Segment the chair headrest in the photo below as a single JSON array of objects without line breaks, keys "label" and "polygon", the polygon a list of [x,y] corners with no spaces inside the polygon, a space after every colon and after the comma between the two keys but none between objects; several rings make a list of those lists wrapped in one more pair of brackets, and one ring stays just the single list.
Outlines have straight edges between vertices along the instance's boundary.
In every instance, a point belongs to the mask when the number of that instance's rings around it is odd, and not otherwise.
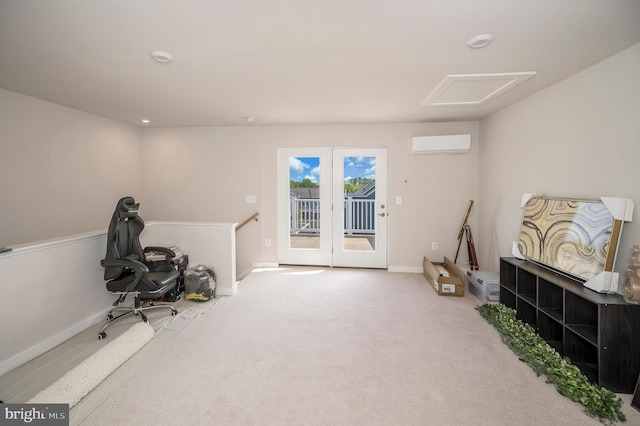
[{"label": "chair headrest", "polygon": [[138,216],[139,207],[139,203],[136,203],[133,197],[123,197],[118,203],[116,209],[119,219],[133,218]]}]

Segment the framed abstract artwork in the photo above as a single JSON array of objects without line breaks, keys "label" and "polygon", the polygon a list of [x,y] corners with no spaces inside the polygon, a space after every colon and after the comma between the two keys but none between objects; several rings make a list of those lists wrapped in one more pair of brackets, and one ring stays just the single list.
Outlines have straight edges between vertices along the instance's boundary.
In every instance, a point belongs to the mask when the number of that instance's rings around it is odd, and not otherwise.
[{"label": "framed abstract artwork", "polygon": [[517,247],[520,254],[525,258],[536,262],[582,281],[589,281],[603,272],[613,272],[618,244],[625,216],[630,216],[628,204],[632,200],[615,198],[608,198],[601,201],[592,201],[543,197],[526,194],[523,198],[523,219]]}]

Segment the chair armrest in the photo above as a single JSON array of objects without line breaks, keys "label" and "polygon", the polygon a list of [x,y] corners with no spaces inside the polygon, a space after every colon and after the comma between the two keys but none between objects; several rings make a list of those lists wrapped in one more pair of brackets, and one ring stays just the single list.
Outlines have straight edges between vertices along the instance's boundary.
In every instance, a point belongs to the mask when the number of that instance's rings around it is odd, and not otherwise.
[{"label": "chair armrest", "polygon": [[143,249],[144,253],[148,253],[153,251],[162,253],[171,258],[175,257],[175,252],[170,249],[166,247],[154,246],[148,246],[150,247],[146,247]]},{"label": "chair armrest", "polygon": [[149,268],[141,262],[135,260],[121,259],[102,259],[100,264],[104,267],[125,267],[130,269],[134,271],[137,277],[138,276],[149,272]]}]

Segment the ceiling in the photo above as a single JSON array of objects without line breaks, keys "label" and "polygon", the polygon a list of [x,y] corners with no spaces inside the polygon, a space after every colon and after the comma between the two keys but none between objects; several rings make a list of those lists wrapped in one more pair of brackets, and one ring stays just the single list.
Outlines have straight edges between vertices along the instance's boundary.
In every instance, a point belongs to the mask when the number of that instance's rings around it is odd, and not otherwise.
[{"label": "ceiling", "polygon": [[[298,124],[420,122],[478,120],[576,73],[640,41],[640,1],[634,0],[454,0],[93,0],[0,0],[0,88],[23,94],[137,126],[159,127]],[[450,75],[536,72],[517,86],[488,101],[456,105],[421,104]],[[466,44],[469,39],[485,32],[496,36],[486,48],[472,49]],[[148,53],[153,50],[166,51],[175,57],[172,63],[156,63]],[[468,92],[474,95],[494,82],[482,80]],[[465,93],[466,81],[455,89]]]}]

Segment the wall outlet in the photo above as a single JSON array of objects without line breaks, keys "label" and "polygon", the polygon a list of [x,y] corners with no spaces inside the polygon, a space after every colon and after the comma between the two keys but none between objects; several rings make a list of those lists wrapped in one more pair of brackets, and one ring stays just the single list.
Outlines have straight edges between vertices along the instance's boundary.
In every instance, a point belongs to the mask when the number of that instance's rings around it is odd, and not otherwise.
[{"label": "wall outlet", "polygon": [[432,242],[432,251],[438,251],[438,243],[436,242]]},{"label": "wall outlet", "polygon": [[271,239],[269,238],[268,237],[265,241],[265,246],[270,247],[271,245]]}]

